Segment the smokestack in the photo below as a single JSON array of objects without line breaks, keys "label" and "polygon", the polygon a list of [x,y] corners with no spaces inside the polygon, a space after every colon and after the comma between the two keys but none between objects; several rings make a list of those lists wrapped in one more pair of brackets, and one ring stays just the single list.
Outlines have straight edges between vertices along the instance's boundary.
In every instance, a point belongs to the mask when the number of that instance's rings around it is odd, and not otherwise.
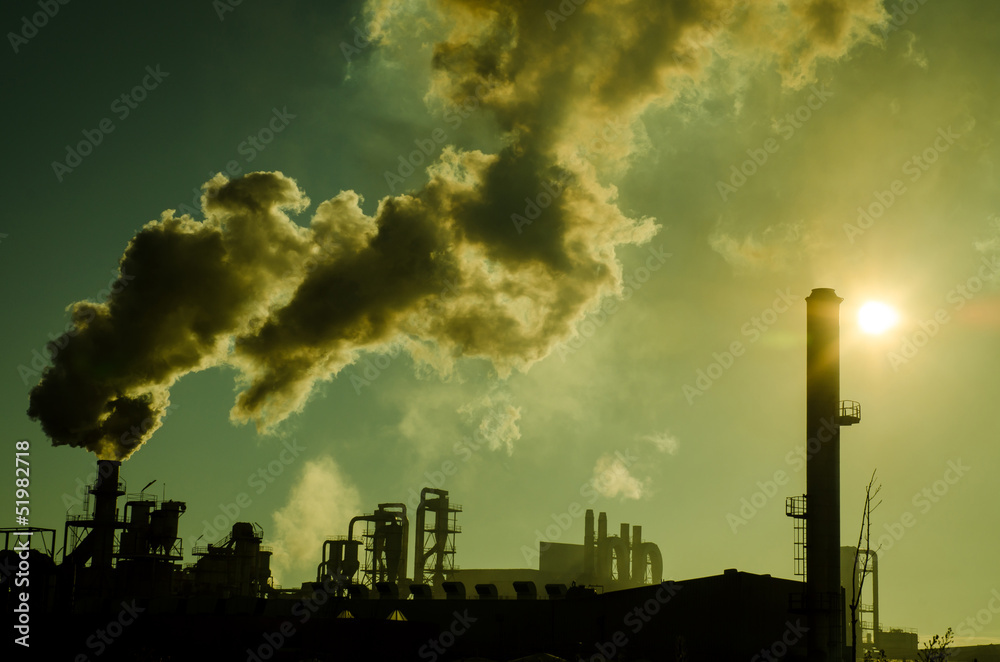
[{"label": "smokestack", "polygon": [[586,582],[590,583],[594,581],[595,574],[594,557],[594,513],[592,509],[587,509],[585,516],[585,533],[583,559],[583,574]]},{"label": "smokestack", "polygon": [[602,582],[606,580],[610,575],[610,567],[608,567],[607,542],[607,517],[605,512],[600,512],[598,516],[598,529],[596,547],[596,567],[597,581]]},{"label": "smokestack", "polygon": [[112,563],[114,540],[117,516],[117,498],[125,493],[119,487],[119,473],[121,462],[116,460],[97,460],[97,475],[93,488],[89,491],[94,495],[93,528],[94,543],[92,561],[94,567],[110,568]]},{"label": "smokestack", "polygon": [[843,300],[830,288],[816,288],[807,299],[807,410],[806,414],[807,458],[807,598],[814,624],[809,633],[810,660],[836,662],[842,660],[842,610],[840,573],[840,433],[838,420],[839,408],[839,305]]}]

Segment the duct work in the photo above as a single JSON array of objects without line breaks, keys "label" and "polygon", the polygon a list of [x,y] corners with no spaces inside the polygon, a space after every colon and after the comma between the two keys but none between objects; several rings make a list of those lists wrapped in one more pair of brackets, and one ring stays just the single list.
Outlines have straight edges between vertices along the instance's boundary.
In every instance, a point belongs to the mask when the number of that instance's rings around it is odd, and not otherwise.
[{"label": "duct work", "polygon": [[598,514],[598,529],[595,538],[593,510],[586,510],[583,558],[583,575],[586,583],[618,587],[662,583],[663,567],[661,552],[656,544],[642,541],[642,526],[632,526],[631,542],[629,534],[629,524],[622,522],[618,536],[607,536],[607,514],[602,512]]}]

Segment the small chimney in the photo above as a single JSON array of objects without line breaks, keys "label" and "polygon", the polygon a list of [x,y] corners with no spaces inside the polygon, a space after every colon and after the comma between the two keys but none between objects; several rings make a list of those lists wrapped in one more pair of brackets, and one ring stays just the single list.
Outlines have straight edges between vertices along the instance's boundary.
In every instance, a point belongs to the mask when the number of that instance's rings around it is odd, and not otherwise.
[{"label": "small chimney", "polygon": [[97,475],[94,485],[90,491],[94,496],[94,505],[92,517],[94,543],[92,561],[94,567],[111,568],[114,551],[114,538],[117,520],[117,498],[125,493],[120,486],[119,475],[121,462],[116,460],[97,460]]}]

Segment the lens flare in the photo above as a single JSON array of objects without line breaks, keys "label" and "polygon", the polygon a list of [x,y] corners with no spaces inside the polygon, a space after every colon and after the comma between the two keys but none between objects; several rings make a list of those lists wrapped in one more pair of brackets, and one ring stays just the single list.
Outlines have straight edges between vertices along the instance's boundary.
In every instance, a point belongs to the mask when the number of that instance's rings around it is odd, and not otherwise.
[{"label": "lens flare", "polygon": [[898,322],[899,317],[896,311],[886,304],[879,302],[867,302],[860,309],[858,315],[858,321],[861,328],[864,332],[871,334],[880,334],[892,327]]}]

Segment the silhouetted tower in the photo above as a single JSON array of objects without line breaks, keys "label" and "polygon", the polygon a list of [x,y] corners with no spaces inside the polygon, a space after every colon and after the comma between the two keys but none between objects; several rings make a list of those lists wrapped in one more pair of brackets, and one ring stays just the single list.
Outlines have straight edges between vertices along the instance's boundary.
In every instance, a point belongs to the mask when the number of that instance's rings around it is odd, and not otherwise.
[{"label": "silhouetted tower", "polygon": [[115,533],[117,521],[117,499],[125,493],[119,482],[120,461],[100,460],[98,464],[98,472],[94,487],[89,491],[95,496],[93,522],[95,541],[92,565],[109,568],[114,554]]},{"label": "silhouetted tower", "polygon": [[[461,507],[450,503],[447,490],[431,488],[422,488],[416,517],[414,583],[427,583],[439,588],[447,580],[455,569],[454,558],[456,549],[455,535],[461,531],[457,524],[457,513],[462,511]],[[426,515],[428,511],[433,513],[434,521],[431,527],[426,526]],[[427,496],[434,495],[433,499]]]},{"label": "silhouetted tower", "polygon": [[[93,510],[91,515],[72,516],[66,521],[64,560],[71,559],[76,564],[81,566],[89,560],[93,569],[111,569],[117,552],[116,545],[116,530],[124,527],[124,523],[119,521],[117,510],[117,499],[125,493],[125,487],[119,476],[121,462],[116,460],[98,460],[96,479],[89,492],[93,497]],[[80,530],[89,530],[84,537]]]},{"label": "silhouetted tower", "polygon": [[381,565],[380,570],[385,578],[381,581],[396,583],[406,578],[408,559],[407,549],[408,545],[409,527],[406,505],[402,503],[380,503],[377,513],[384,513],[389,516],[382,519],[382,525],[376,530],[382,540],[381,545]]},{"label": "silhouetted tower", "polygon": [[[841,579],[845,592],[845,600],[849,602],[853,594],[859,591],[863,576],[867,576],[861,596],[857,615],[859,624],[858,633],[858,650],[859,654],[864,648],[879,648],[879,590],[878,557],[876,551],[856,548],[852,546],[843,546],[841,550]],[[855,572],[855,554],[859,555]],[[868,561],[866,571],[865,560],[867,555]],[[845,617],[850,618],[849,608]],[[866,599],[866,594],[871,597]]]},{"label": "silhouetted tower", "polygon": [[812,624],[808,638],[810,660],[817,662],[841,662],[844,637],[844,606],[841,593],[840,570],[840,426],[853,424],[860,420],[860,407],[856,402],[841,403],[839,397],[839,305],[843,300],[831,288],[816,288],[807,299],[807,346],[806,350],[807,388],[806,418],[807,458],[807,493],[805,501],[793,516],[805,518],[805,546],[807,551],[805,604]]},{"label": "silhouetted tower", "polygon": [[[395,584],[406,578],[408,522],[405,503],[382,503],[373,514],[354,517],[349,524],[348,543],[355,543],[354,524],[359,521],[365,521],[367,525],[364,533],[366,558],[362,568],[364,576],[362,583],[373,589],[378,582]],[[356,554],[356,547],[345,545],[338,545],[337,556],[341,559],[347,559],[342,554]],[[336,570],[336,564],[327,567],[328,572]],[[342,569],[347,569],[350,564],[345,564]]]}]

